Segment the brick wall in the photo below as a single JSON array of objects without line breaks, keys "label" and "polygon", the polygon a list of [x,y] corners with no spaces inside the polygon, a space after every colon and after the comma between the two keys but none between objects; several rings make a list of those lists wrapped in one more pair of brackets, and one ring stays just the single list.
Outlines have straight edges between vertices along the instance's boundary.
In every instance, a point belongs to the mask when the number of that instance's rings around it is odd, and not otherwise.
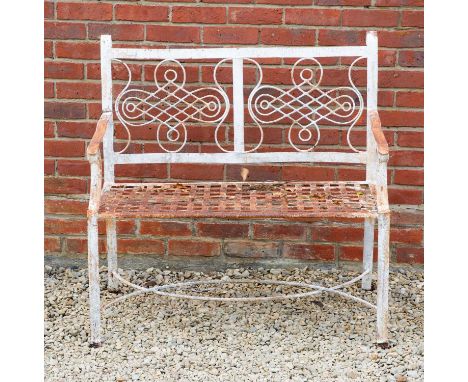
[{"label": "brick wall", "polygon": [[[123,46],[138,45],[161,47],[187,47],[241,44],[252,45],[304,45],[365,44],[365,30],[377,30],[380,44],[380,87],[379,102],[382,121],[391,150],[389,165],[389,198],[393,208],[391,239],[392,262],[421,264],[423,260],[423,10],[423,0],[265,0],[107,1],[45,1],[45,126],[45,249],[47,253],[83,256],[86,252],[86,211],[89,186],[89,166],[85,158],[85,149],[100,114],[99,41],[100,34],[111,34],[115,43]],[[272,223],[265,221],[190,221],[125,220],[118,223],[119,253],[136,254],[158,254],[162,256],[191,256],[196,253],[206,256],[263,257],[285,257],[326,261],[356,261],[361,259],[362,222],[334,221],[316,221],[309,223]],[[167,165],[154,164],[138,167],[132,165],[119,167],[116,172],[120,181],[187,179],[239,179],[239,166]],[[253,179],[300,179],[321,180],[362,178],[364,171],[348,166],[270,166],[249,166]],[[342,137],[337,135],[335,145],[343,144]],[[202,146],[205,138],[200,137],[200,141],[191,144]],[[100,233],[105,234],[105,225],[101,224]],[[102,240],[101,251],[106,250]]]}]

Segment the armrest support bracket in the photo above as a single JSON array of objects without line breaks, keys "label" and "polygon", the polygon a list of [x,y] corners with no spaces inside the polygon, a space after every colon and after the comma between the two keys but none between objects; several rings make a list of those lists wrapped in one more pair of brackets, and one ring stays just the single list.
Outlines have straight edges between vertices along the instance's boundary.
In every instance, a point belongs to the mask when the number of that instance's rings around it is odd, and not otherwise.
[{"label": "armrest support bracket", "polygon": [[368,112],[370,113],[371,128],[375,142],[376,142],[377,150],[378,154],[383,155],[389,155],[389,149],[388,144],[382,130],[381,123],[378,111],[374,110]]},{"label": "armrest support bracket", "polygon": [[88,216],[91,215],[96,214],[99,208],[102,185],[102,164],[99,147],[112,117],[112,113],[108,112],[102,114],[97,124],[95,132],[87,149],[87,156],[91,166],[90,187],[90,196],[88,210]]},{"label": "armrest support bracket", "polygon": [[99,154],[99,146],[102,141],[107,128],[110,121],[112,117],[112,112],[107,112],[102,114],[99,120],[94,134],[87,149],[87,155],[89,160],[91,161],[93,157]]}]

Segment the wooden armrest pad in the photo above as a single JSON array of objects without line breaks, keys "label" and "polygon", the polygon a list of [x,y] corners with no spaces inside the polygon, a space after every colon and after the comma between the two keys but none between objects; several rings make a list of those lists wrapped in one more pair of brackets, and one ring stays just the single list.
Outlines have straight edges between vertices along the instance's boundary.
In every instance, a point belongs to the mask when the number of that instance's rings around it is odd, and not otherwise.
[{"label": "wooden armrest pad", "polygon": [[377,150],[379,154],[383,155],[387,155],[389,152],[388,144],[382,130],[380,118],[378,112],[374,110],[375,111],[370,111],[370,115],[371,127],[373,135],[377,145]]},{"label": "wooden armrest pad", "polygon": [[87,149],[87,155],[89,156],[96,155],[99,149],[99,146],[102,141],[107,128],[108,124],[112,117],[112,113],[108,112],[102,114],[99,120],[94,134]]}]

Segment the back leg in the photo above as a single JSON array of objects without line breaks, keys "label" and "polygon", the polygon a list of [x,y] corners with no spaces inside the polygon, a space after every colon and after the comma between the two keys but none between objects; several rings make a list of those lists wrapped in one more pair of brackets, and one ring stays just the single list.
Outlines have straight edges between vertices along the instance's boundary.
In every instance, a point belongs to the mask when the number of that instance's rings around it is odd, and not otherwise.
[{"label": "back leg", "polygon": [[374,236],[375,218],[366,218],[364,224],[364,236],[363,259],[363,271],[369,270],[369,273],[364,276],[362,280],[362,289],[367,290],[371,290],[372,286],[373,255],[374,243]]}]

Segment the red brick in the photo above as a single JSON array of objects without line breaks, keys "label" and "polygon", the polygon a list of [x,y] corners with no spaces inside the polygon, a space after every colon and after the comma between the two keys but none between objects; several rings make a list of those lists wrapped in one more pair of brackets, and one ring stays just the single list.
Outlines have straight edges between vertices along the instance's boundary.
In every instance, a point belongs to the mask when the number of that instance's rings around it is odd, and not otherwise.
[{"label": "red brick", "polygon": [[83,159],[84,160],[57,160],[57,171],[58,175],[71,176],[90,176],[90,166],[88,161]]},{"label": "red brick", "polygon": [[[128,73],[126,69],[122,64],[116,62],[112,64],[112,74],[113,80],[121,80],[128,81]],[[87,79],[94,79],[101,80],[100,64],[96,63],[87,63],[86,66]],[[142,65],[138,64],[131,64],[127,63],[132,75],[132,80],[138,81],[142,79],[141,78]],[[117,89],[117,86],[114,88]]]},{"label": "red brick", "polygon": [[165,250],[164,246],[164,242],[162,240],[150,239],[147,238],[143,239],[139,239],[119,238],[117,244],[117,246],[119,253],[126,254],[142,254],[163,255]]},{"label": "red brick", "polygon": [[141,21],[145,22],[150,21],[154,22],[163,21],[168,21],[169,8],[164,6],[160,6],[148,5],[148,6],[137,4],[115,4],[115,20]]},{"label": "red brick", "polygon": [[342,15],[342,26],[353,26],[376,27],[392,27],[398,25],[399,17],[399,12],[391,10],[367,10],[345,9]]},{"label": "red brick", "polygon": [[83,79],[84,68],[83,64],[67,62],[53,61],[47,61],[44,65],[44,74],[45,78],[62,79]]},{"label": "red brick", "polygon": [[420,28],[424,27],[424,12],[422,11],[402,11],[401,24],[402,27],[420,27]]},{"label": "red brick", "polygon": [[218,222],[214,223],[197,223],[196,226],[198,236],[218,238],[229,238],[246,237],[248,236],[249,226],[248,224],[240,223],[221,223]]},{"label": "red brick", "polygon": [[293,166],[283,166],[283,180],[296,180],[298,181],[303,180],[314,181],[335,180],[335,172],[334,168],[330,167],[306,166],[297,165]]},{"label": "red brick", "polygon": [[328,29],[324,30],[318,30],[318,44],[326,46],[347,45],[365,45],[365,38],[366,34],[364,31],[348,30],[335,30]]},{"label": "red brick", "polygon": [[362,261],[363,257],[363,250],[362,246],[340,246],[339,251],[340,249],[340,252],[339,257],[340,261]]},{"label": "red brick", "polygon": [[56,97],[60,99],[101,99],[101,85],[97,83],[83,82],[56,82]]},{"label": "red brick", "polygon": [[265,28],[260,31],[260,42],[264,44],[273,45],[301,45],[310,46],[314,44],[315,38],[315,30],[308,29],[286,28]]},{"label": "red brick", "polygon": [[[65,239],[64,252],[67,254],[86,254],[88,250],[87,243],[87,239],[78,237],[68,237]],[[104,238],[100,238],[98,242],[99,248],[99,253],[104,254],[106,251],[106,243]]]},{"label": "red brick", "polygon": [[416,7],[418,6],[422,7],[424,4],[424,0],[376,0],[376,6],[389,7],[408,6],[412,6]]},{"label": "red brick", "polygon": [[141,221],[140,226],[140,233],[143,235],[168,236],[172,237],[176,236],[191,236],[192,234],[190,223],[186,223],[169,221]]},{"label": "red brick", "polygon": [[224,254],[230,257],[253,258],[273,258],[278,257],[278,250],[279,248],[278,243],[270,242],[246,241],[226,241],[224,247]]},{"label": "red brick", "polygon": [[79,178],[57,177],[44,177],[44,190],[46,194],[85,194],[87,191],[87,180]]},{"label": "red brick", "polygon": [[334,9],[310,9],[293,8],[285,10],[285,24],[292,24],[309,25],[320,26],[325,25],[336,26],[340,25],[340,17],[341,13],[340,10]]},{"label": "red brick", "polygon": [[254,28],[244,27],[204,27],[204,33],[203,42],[211,44],[256,44],[258,41],[258,29]]},{"label": "red brick", "polygon": [[223,176],[223,165],[203,164],[171,164],[170,175],[172,179],[180,179],[195,180],[199,179],[212,180],[222,180]]},{"label": "red brick", "polygon": [[92,122],[72,121],[57,121],[57,134],[59,137],[80,138],[84,138],[88,139],[91,138],[95,131],[96,127],[96,123]]},{"label": "red brick", "polygon": [[351,168],[338,168],[337,173],[337,179],[344,181],[361,181],[365,180],[366,176],[366,172],[365,168],[360,168],[355,166]]},{"label": "red brick", "polygon": [[57,22],[46,21],[44,29],[44,39],[86,39],[86,29],[85,24],[79,23]]},{"label": "red brick", "polygon": [[256,8],[234,7],[230,7],[229,10],[229,23],[240,24],[264,24],[268,25],[281,24],[282,20],[282,14],[283,12],[281,8]]},{"label": "red brick", "polygon": [[[234,4],[244,4],[253,3],[256,1],[254,0],[229,0],[228,2],[225,0],[201,0],[202,3],[216,3],[227,4],[225,3]],[[191,2],[196,2],[195,0]],[[168,0],[163,0],[166,1],[170,1]]]},{"label": "red brick", "polygon": [[396,71],[390,70],[388,71],[379,71],[379,86],[383,88],[392,88],[396,87],[411,88],[424,88],[424,73],[421,71],[406,71],[398,70]]},{"label": "red brick", "polygon": [[72,219],[65,219],[49,218],[44,219],[44,232],[47,234],[84,234],[87,230],[87,223],[85,219],[78,219],[80,220]]},{"label": "red brick", "polygon": [[423,170],[402,170],[396,169],[395,171],[393,183],[401,185],[415,185],[422,186],[424,183],[424,174]]},{"label": "red brick", "polygon": [[[255,2],[258,4],[262,4],[283,5],[313,5],[314,0],[255,0],[230,0],[230,2],[244,2],[246,3],[251,2]],[[220,0],[209,0],[208,1],[220,2],[224,2],[226,1]],[[202,0],[206,2],[208,0]]]},{"label": "red brick", "polygon": [[44,102],[44,114],[45,118],[58,119],[82,119],[86,117],[86,105],[81,103],[67,102]]},{"label": "red brick", "polygon": [[84,157],[84,146],[83,142],[77,141],[66,141],[46,140],[44,143],[44,156],[61,157]]},{"label": "red brick", "polygon": [[254,224],[253,234],[255,239],[283,240],[292,239],[290,240],[305,239],[306,231],[304,226],[297,225],[275,224]]},{"label": "red brick", "polygon": [[392,110],[380,110],[379,113],[384,127],[424,127],[424,115],[422,111],[414,111]]},{"label": "red brick", "polygon": [[393,251],[396,255],[396,259],[398,263],[421,264],[424,262],[424,248],[418,247],[398,247]]},{"label": "red brick", "polygon": [[115,175],[118,177],[143,178],[154,178],[163,179],[167,178],[167,164],[147,164],[143,165],[129,164],[124,165],[116,165],[115,170]]},{"label": "red brick", "polygon": [[393,210],[391,214],[391,222],[392,226],[397,225],[422,225],[424,222],[424,212],[420,210],[408,210]]},{"label": "red brick", "polygon": [[405,189],[390,187],[388,191],[389,203],[392,204],[420,205],[423,203],[423,191],[419,189]]},{"label": "red brick", "polygon": [[60,41],[55,42],[55,50],[57,58],[63,58],[86,59],[100,59],[100,47],[98,43],[92,42],[93,43],[85,42],[76,42]]},{"label": "red brick", "polygon": [[219,242],[215,241],[184,240],[174,240],[172,239],[168,241],[168,255],[173,256],[209,256],[207,257],[215,256],[219,256],[221,247]]},{"label": "red brick", "polygon": [[424,52],[422,51],[400,51],[399,56],[399,62],[400,66],[409,67],[423,67],[424,65]]},{"label": "red brick", "polygon": [[144,25],[134,24],[113,24],[90,23],[88,26],[88,39],[99,39],[101,35],[106,34],[112,35],[112,40],[123,41],[140,41],[144,39]]},{"label": "red brick", "polygon": [[[251,0],[232,0],[229,2],[238,2],[236,1],[248,3],[249,2],[255,2],[258,4],[262,4],[283,5],[313,5],[314,0],[255,0],[257,1]],[[211,3],[211,1],[220,2],[226,2],[222,0],[209,0]],[[208,0],[204,0],[205,2]]]},{"label": "red brick", "polygon": [[170,42],[185,43],[197,43],[201,42],[200,35],[200,28],[192,26],[182,26],[160,25],[147,25],[147,40],[152,41]]},{"label": "red brick", "polygon": [[55,160],[49,159],[44,159],[44,175],[55,175]]},{"label": "red brick", "polygon": [[58,237],[45,237],[44,240],[44,251],[48,253],[57,253],[61,251],[61,247],[60,240]]},{"label": "red brick", "polygon": [[378,31],[379,43],[379,47],[404,48],[418,48],[423,47],[424,41],[423,31],[411,30],[394,30],[390,31]]},{"label": "red brick", "polygon": [[325,226],[315,226],[311,228],[311,236],[313,241],[336,242],[359,242],[363,240],[363,228],[350,227],[346,226],[341,227]]},{"label": "red brick", "polygon": [[44,121],[44,137],[47,138],[53,138],[55,135],[55,123],[50,121]]},{"label": "red brick", "polygon": [[54,83],[52,82],[44,82],[44,98],[54,98],[55,95],[53,94],[55,93],[54,88]]},{"label": "red brick", "polygon": [[378,106],[393,106],[394,104],[394,92],[390,90],[380,90],[378,94]]},{"label": "red brick", "polygon": [[420,91],[398,91],[396,94],[396,106],[402,107],[423,108],[424,106],[424,93]]},{"label": "red brick", "polygon": [[84,200],[68,199],[46,199],[44,203],[45,207],[45,214],[54,214],[85,215],[87,210],[88,202]]},{"label": "red brick", "polygon": [[424,133],[422,132],[404,132],[402,131],[398,133],[398,141],[397,141],[399,146],[408,147],[413,147],[422,148],[424,145]]},{"label": "red brick", "polygon": [[390,234],[390,239],[392,243],[418,244],[421,244],[423,239],[423,230],[420,228],[392,228]]},{"label": "red brick", "polygon": [[54,17],[54,2],[52,1],[44,1],[44,18],[47,19],[53,19]]},{"label": "red brick", "polygon": [[207,23],[209,24],[226,23],[226,8],[222,7],[208,7],[210,8],[203,7],[181,6],[174,6],[172,10],[172,22],[177,23],[198,23],[202,24]]},{"label": "red brick", "polygon": [[370,6],[371,4],[371,0],[315,0],[315,5],[324,6]]},{"label": "red brick", "polygon": [[57,19],[76,20],[112,20],[112,4],[100,3],[86,3],[82,2],[78,3],[67,3],[57,2]]},{"label": "red brick", "polygon": [[311,260],[332,261],[335,259],[334,248],[332,245],[321,245],[317,244],[305,243],[301,244],[285,243],[283,251],[285,257],[290,258],[305,260]]},{"label": "red brick", "polygon": [[424,153],[421,151],[416,151],[404,150],[406,151],[400,150],[402,151],[390,151],[390,155],[389,164],[391,166],[407,166],[414,167],[419,166],[419,167],[423,166],[424,160]]},{"label": "red brick", "polygon": [[44,40],[44,58],[53,58],[53,41]]}]

